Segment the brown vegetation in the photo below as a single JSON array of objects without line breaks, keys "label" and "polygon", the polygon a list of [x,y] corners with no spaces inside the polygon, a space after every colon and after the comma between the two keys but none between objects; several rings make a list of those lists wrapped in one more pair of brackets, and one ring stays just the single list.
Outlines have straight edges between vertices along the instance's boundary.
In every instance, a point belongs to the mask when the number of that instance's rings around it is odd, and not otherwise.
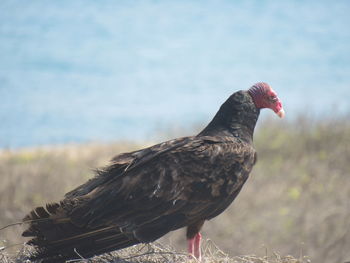
[{"label": "brown vegetation", "polygon": [[[205,224],[203,231],[203,236],[212,240],[207,242],[206,256],[210,258],[209,262],[286,263],[306,262],[305,255],[313,262],[340,263],[350,259],[350,162],[350,122],[345,118],[332,121],[322,121],[299,120],[291,123],[283,122],[276,123],[268,121],[256,131],[255,145],[258,152],[258,162],[250,178],[235,202],[225,213]],[[0,226],[19,221],[32,208],[47,202],[60,200],[63,194],[92,176],[93,168],[104,166],[113,155],[145,146],[128,143],[116,143],[108,145],[98,144],[61,146],[50,148],[27,149],[16,151],[1,151],[0,156]],[[152,262],[185,261],[187,256],[157,245],[146,248],[158,253],[152,253],[137,251],[141,246],[117,253],[118,257],[139,256],[128,260],[113,262]],[[15,226],[0,231],[0,247],[25,242],[20,236],[21,226]],[[184,251],[184,234],[182,230],[169,234],[158,242],[175,247],[177,251]],[[292,257],[280,257],[272,251],[277,251],[284,255],[294,255],[298,260]],[[212,246],[212,242],[213,242],[232,258]],[[5,254],[1,254],[4,262],[11,262]],[[237,257],[237,255],[252,255],[258,256]],[[5,253],[14,253],[7,249]]]}]

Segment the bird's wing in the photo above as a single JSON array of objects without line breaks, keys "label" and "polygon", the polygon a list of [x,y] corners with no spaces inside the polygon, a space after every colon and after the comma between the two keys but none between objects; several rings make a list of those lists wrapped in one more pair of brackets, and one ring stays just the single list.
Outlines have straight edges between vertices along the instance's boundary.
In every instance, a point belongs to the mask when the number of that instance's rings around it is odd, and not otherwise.
[{"label": "bird's wing", "polygon": [[73,223],[94,228],[101,226],[114,225],[127,235],[131,235],[142,242],[152,241],[170,231],[198,221],[210,218],[221,212],[230,204],[241,188],[254,164],[255,152],[251,146],[231,138],[224,139],[212,136],[204,136],[202,137],[190,137],[174,140],[132,153],[133,156],[123,170],[110,168],[106,170],[106,176],[111,178],[108,182],[95,187],[89,193],[73,198],[66,198],[63,202],[64,206],[71,207],[69,215]]},{"label": "bird's wing", "polygon": [[85,183],[79,186],[73,190],[65,194],[65,199],[71,199],[86,195],[95,189],[96,187],[108,184],[110,180],[115,179],[120,176],[123,175],[132,168],[139,166],[151,159],[161,154],[174,148],[179,147],[185,144],[190,141],[192,137],[184,137],[182,138],[174,139],[143,149],[131,152],[126,153],[122,153],[113,157],[111,161],[113,163],[104,169],[96,170],[97,176],[89,180]]}]

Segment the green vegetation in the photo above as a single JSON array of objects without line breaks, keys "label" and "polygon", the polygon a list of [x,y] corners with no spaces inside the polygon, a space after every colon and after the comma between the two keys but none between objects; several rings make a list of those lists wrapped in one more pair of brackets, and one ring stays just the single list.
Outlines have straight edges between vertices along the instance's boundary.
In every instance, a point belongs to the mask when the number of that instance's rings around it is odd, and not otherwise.
[{"label": "green vegetation", "polygon": [[[256,130],[255,145],[258,152],[258,162],[244,188],[232,206],[223,214],[205,224],[202,235],[210,240],[205,241],[207,262],[268,263],[283,263],[312,262],[342,263],[350,260],[350,123],[349,118],[338,118],[337,120],[321,121],[312,121],[307,119],[290,122],[283,121],[273,122],[268,120]],[[61,199],[64,193],[93,176],[93,168],[106,165],[113,155],[152,144],[139,145],[123,142],[122,143],[104,144],[74,145],[14,151],[1,151],[0,156],[0,226],[19,221],[33,207]],[[121,257],[125,260],[112,262],[153,262],[186,261],[187,256],[173,251],[185,251],[185,240],[183,229],[167,235],[159,241],[163,246],[154,244],[139,251],[142,246],[138,246],[113,254],[113,258]],[[25,242],[20,236],[21,226],[15,226],[0,232],[0,247]],[[111,255],[100,257],[95,262],[106,262]],[[0,254],[4,262],[13,262],[4,254]],[[285,257],[274,254],[274,250],[283,255],[294,255]],[[6,250],[2,252],[14,254],[14,250]],[[170,245],[175,249],[163,247]],[[256,256],[237,256],[239,255],[258,255]],[[222,250],[215,248],[214,243]]]}]

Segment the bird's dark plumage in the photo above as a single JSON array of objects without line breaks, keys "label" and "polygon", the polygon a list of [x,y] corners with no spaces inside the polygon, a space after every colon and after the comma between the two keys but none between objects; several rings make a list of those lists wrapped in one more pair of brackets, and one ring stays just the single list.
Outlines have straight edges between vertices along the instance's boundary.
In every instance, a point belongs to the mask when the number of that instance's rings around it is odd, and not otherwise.
[{"label": "bird's dark plumage", "polygon": [[44,262],[63,262],[67,259],[77,258],[77,252],[86,258],[106,252],[119,249],[139,243],[154,241],[170,231],[183,227],[188,226],[187,237],[192,238],[198,233],[204,222],[216,216],[225,210],[239,193],[256,160],[256,153],[252,145],[253,131],[260,112],[248,91],[240,91],[233,94],[222,106],[214,118],[205,129],[196,136],[174,139],[142,150],[121,154],[113,158],[110,166],[98,172],[96,177],[68,193],[61,202],[36,208],[23,219],[30,224],[23,236],[33,237],[28,243],[36,247],[36,253],[32,259],[40,259]]}]

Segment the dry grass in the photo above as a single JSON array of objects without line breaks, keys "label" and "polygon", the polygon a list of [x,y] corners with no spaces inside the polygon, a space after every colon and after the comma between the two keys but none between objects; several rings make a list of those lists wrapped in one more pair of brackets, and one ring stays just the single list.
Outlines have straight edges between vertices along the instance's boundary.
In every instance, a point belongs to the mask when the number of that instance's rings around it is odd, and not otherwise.
[{"label": "dry grass", "polygon": [[[157,243],[151,243],[153,244],[141,245],[137,245],[129,248],[95,257],[87,260],[77,252],[77,258],[81,259],[71,260],[67,261],[67,263],[86,263],[88,262],[95,263],[159,263],[180,262],[196,263],[200,262],[194,258],[192,258],[186,253],[175,252],[173,248]],[[276,253],[270,256],[265,256],[261,257],[253,255],[231,257],[219,249],[212,242],[207,242],[203,250],[203,255],[202,262],[211,263],[310,263],[310,260],[306,257],[304,257],[297,259],[291,256],[281,256]],[[5,263],[14,263],[27,262],[26,258],[31,254],[31,248],[27,246],[23,246],[20,252],[15,257],[8,255],[5,253],[0,254],[0,262]]]},{"label": "dry grass", "polygon": [[[350,125],[349,118],[338,118],[337,120],[320,122],[307,120],[299,120],[291,123],[266,121],[256,132],[255,145],[258,152],[258,163],[246,185],[232,206],[223,214],[205,224],[203,231],[204,237],[210,237],[222,251],[214,247],[211,242],[207,242],[206,262],[269,263],[287,263],[306,262],[305,255],[313,262],[341,263],[350,260]],[[104,166],[112,156],[120,152],[128,151],[145,146],[128,143],[116,143],[109,145],[96,144],[41,148],[16,151],[1,151],[0,156],[0,226],[18,221],[32,208],[47,202],[60,200],[64,193],[83,182],[92,176],[92,168]],[[159,241],[172,249],[158,245],[154,245],[138,252],[139,246],[113,254],[114,259],[99,257],[96,262],[181,262],[187,260],[187,256],[173,251],[184,251],[184,234],[181,230],[167,235]],[[0,247],[26,241],[20,238],[21,227],[15,226],[0,232]],[[15,262],[3,253],[0,257],[5,262]],[[277,251],[283,255],[294,255],[294,257],[280,257],[272,251]],[[158,253],[136,256],[153,250]],[[14,250],[4,250],[12,256]],[[237,255],[252,255],[258,256],[237,257]],[[125,260],[129,255],[138,257]]]}]

